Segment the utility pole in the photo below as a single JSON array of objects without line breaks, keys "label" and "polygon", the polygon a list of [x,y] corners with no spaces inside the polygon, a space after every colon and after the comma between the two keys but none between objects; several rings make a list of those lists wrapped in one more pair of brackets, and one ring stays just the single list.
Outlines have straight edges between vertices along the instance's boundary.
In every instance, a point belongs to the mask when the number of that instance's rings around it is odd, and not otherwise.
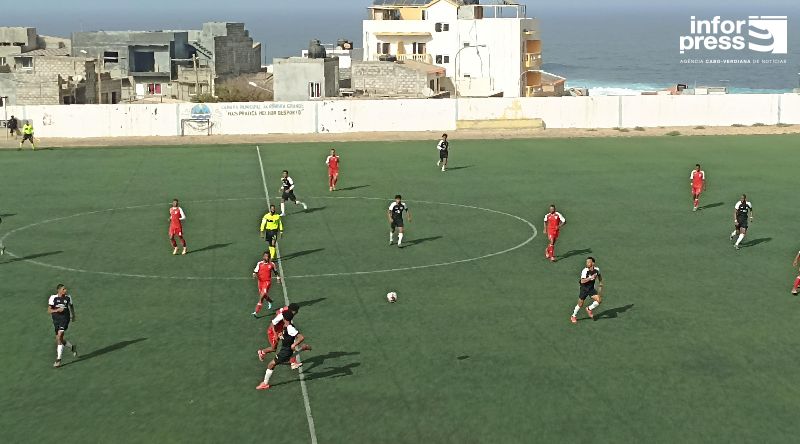
[{"label": "utility pole", "polygon": [[98,50],[97,63],[97,70],[98,74],[97,81],[97,98],[98,104],[102,104],[102,87],[101,89],[102,66],[103,60],[100,55],[100,53]]},{"label": "utility pole", "polygon": [[195,83],[195,95],[198,96],[200,95],[199,81],[198,66],[198,62],[196,53],[192,55],[192,59],[196,82]]}]

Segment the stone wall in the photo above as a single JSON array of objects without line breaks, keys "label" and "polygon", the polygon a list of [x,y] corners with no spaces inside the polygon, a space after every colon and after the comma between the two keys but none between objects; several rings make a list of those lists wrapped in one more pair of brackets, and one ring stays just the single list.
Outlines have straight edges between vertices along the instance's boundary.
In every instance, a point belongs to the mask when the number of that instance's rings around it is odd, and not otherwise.
[{"label": "stone wall", "polygon": [[359,91],[363,91],[367,94],[382,95],[393,95],[409,97],[425,97],[428,89],[428,77],[426,73],[393,62],[361,61],[354,61],[351,67],[351,88]]}]

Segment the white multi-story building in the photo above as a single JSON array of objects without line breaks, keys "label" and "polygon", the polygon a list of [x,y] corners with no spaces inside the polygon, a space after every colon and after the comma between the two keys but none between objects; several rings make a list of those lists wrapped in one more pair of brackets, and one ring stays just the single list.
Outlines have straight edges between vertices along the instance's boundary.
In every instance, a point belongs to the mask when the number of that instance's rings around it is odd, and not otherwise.
[{"label": "white multi-story building", "polygon": [[413,60],[442,66],[453,83],[453,92],[458,96],[488,96],[501,95],[507,97],[550,95],[563,88],[563,79],[541,71],[542,59],[542,44],[537,20],[526,16],[526,7],[513,1],[465,0],[375,0],[368,10],[368,17],[363,23],[364,60]]}]

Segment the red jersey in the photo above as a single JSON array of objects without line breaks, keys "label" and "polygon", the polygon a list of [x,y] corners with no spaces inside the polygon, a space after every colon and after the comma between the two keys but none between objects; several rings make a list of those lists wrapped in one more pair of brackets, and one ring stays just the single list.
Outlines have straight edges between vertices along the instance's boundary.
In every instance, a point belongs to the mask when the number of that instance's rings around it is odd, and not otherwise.
[{"label": "red jersey", "polygon": [[544,221],[547,225],[547,229],[548,233],[558,233],[561,224],[565,223],[565,219],[559,212],[551,213],[548,212],[545,216]]},{"label": "red jersey", "polygon": [[339,156],[337,155],[329,155],[326,160],[326,164],[327,164],[330,171],[338,171],[339,167]]},{"label": "red jersey", "polygon": [[182,209],[183,208],[177,207],[170,207],[169,211],[170,215],[170,226],[177,227],[181,227],[181,221],[186,218],[185,214]]},{"label": "red jersey", "polygon": [[290,307],[286,306],[281,308],[276,311],[276,316],[272,319],[271,324],[274,331],[279,334],[283,331],[284,326],[283,319],[283,314],[288,311]]},{"label": "red jersey", "polygon": [[276,267],[274,262],[268,262],[263,260],[258,262],[253,272],[256,274],[259,282],[270,282],[272,277],[272,273],[277,271]]},{"label": "red jersey", "polygon": [[690,173],[690,178],[692,182],[692,186],[695,188],[702,188],[704,184],[705,176],[703,169],[699,171],[697,170],[692,170],[691,175]]}]

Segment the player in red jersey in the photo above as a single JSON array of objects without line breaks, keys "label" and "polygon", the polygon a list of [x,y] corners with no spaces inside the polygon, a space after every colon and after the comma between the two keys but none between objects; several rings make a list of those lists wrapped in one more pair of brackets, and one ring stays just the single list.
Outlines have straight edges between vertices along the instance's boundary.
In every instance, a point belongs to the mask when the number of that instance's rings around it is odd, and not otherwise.
[{"label": "player in red jersey", "polygon": [[277,351],[276,356],[268,363],[263,380],[256,388],[258,390],[266,390],[270,388],[269,381],[277,365],[290,362],[291,358],[295,356],[297,352],[311,350],[310,346],[304,343],[305,338],[292,323],[293,313],[290,311],[283,313],[283,321],[284,327],[280,336],[281,342],[279,349],[268,349],[268,352]]},{"label": "player in red jersey", "polygon": [[[300,306],[295,303],[290,303],[290,304],[277,310],[275,315],[267,328],[267,336],[269,344],[269,347],[265,349],[259,349],[257,352],[259,360],[264,361],[267,354],[272,350],[276,350],[279,338],[283,331],[284,327],[284,313],[291,312],[293,317],[299,312]],[[296,356],[292,356],[290,360],[291,368],[294,369],[299,368],[302,364],[297,361]]]},{"label": "player in red jersey", "polygon": [[561,227],[566,223],[566,221],[562,214],[556,211],[556,207],[553,203],[549,208],[549,212],[544,216],[544,228],[548,235],[549,243],[545,253],[545,257],[554,263],[556,260],[554,250],[554,246],[558,238]]},{"label": "player in red jersey", "polygon": [[701,168],[700,164],[696,164],[695,169],[691,171],[690,176],[690,181],[692,193],[693,203],[693,211],[698,211],[699,200],[701,193],[706,189],[705,173]]},{"label": "player in red jersey", "polygon": [[[793,287],[791,293],[794,295],[798,295],[798,288],[800,288],[800,274],[798,274],[798,275],[795,279]],[[800,262],[800,252],[798,252],[793,262],[793,266],[797,267],[798,266],[798,262]]]},{"label": "player in red jersey", "polygon": [[185,213],[179,205],[178,199],[174,199],[169,210],[169,218],[170,224],[168,233],[173,249],[173,255],[178,254],[178,247],[175,239],[176,235],[180,239],[183,248],[182,255],[187,254],[186,242],[182,233],[182,223],[186,218]]},{"label": "player in red jersey", "polygon": [[330,155],[326,159],[326,164],[328,167],[329,185],[329,189],[331,192],[336,190],[336,185],[338,180],[339,170],[339,163],[340,159],[336,152],[333,148],[330,151]]},{"label": "player in red jersey", "polygon": [[277,276],[277,268],[275,264],[272,260],[269,251],[265,251],[263,255],[263,260],[259,261],[253,271],[253,278],[257,280],[259,297],[259,300],[252,315],[257,318],[260,311],[261,311],[263,303],[266,300],[268,304],[267,308],[269,311],[272,307],[272,301],[268,294],[271,285],[272,273],[276,274],[276,278],[279,284],[281,280],[280,276]]}]

